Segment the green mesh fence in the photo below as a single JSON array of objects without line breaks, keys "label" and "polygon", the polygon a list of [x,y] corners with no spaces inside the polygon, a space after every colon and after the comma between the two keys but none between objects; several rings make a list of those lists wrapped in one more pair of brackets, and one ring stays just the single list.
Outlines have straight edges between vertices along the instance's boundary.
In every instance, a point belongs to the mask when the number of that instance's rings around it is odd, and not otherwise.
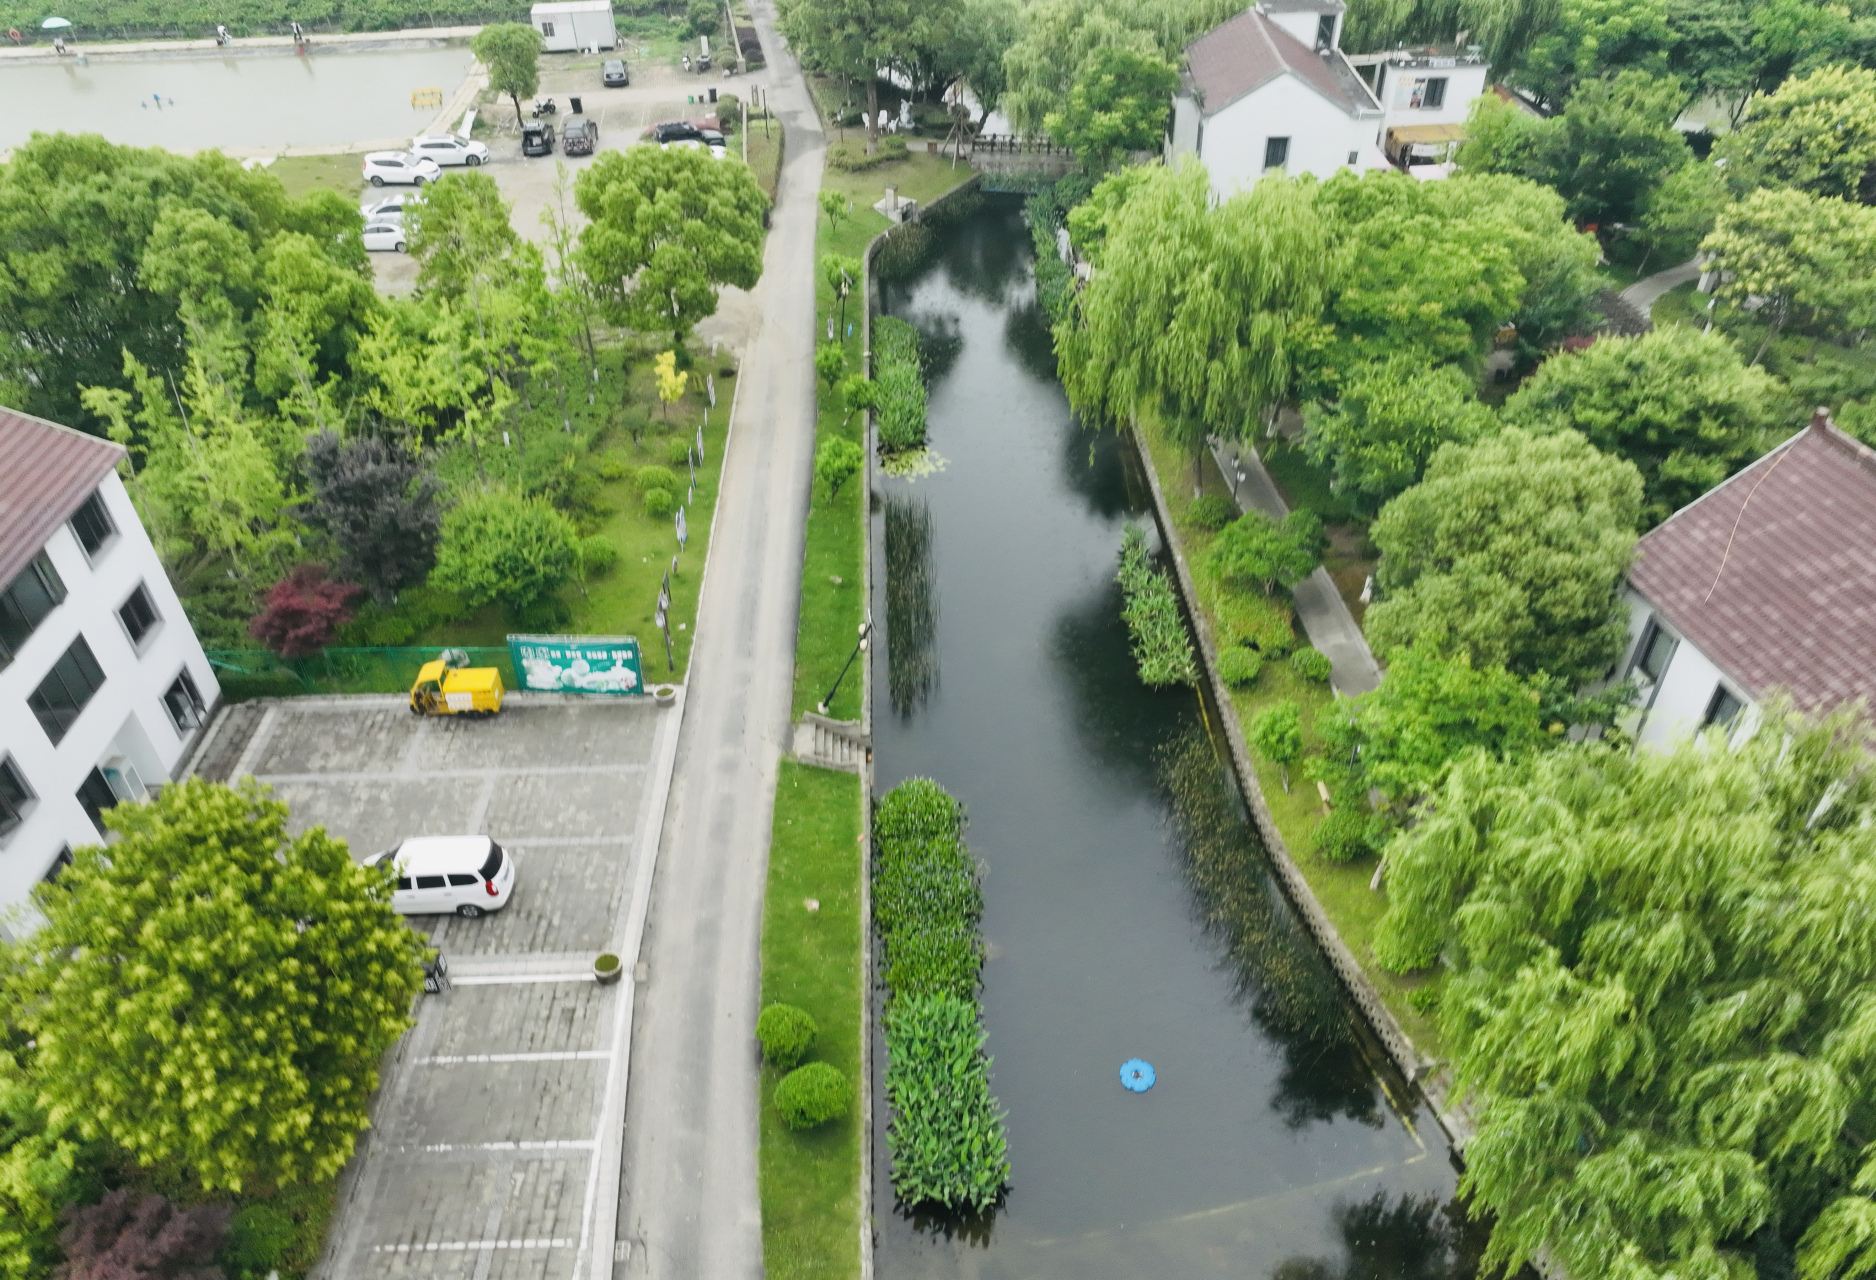
[{"label": "green mesh fence", "polygon": [[[333,647],[303,658],[283,658],[267,650],[210,650],[206,653],[229,702],[265,696],[287,696],[317,693],[407,693],[423,664],[437,658],[444,650],[440,647]],[[471,667],[497,667],[507,690],[519,688],[508,647],[456,647],[469,655]]]}]

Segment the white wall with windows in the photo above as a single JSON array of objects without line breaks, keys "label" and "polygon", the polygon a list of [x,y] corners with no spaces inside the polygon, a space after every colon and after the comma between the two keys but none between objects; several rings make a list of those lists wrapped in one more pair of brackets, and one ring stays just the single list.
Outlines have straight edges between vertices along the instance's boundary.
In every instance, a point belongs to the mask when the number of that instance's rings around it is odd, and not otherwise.
[{"label": "white wall with windows", "polygon": [[0,910],[27,902],[32,887],[61,864],[68,849],[102,839],[95,813],[122,800],[136,800],[170,778],[219,696],[218,683],[119,477],[113,472],[12,583],[0,584]]},{"label": "white wall with windows", "polygon": [[1383,129],[1406,126],[1466,123],[1472,104],[1485,92],[1490,66],[1481,60],[1448,57],[1379,63],[1376,70],[1376,95],[1384,111]]},{"label": "white wall with windows", "polygon": [[1733,740],[1749,734],[1757,722],[1758,708],[1751,698],[1695,645],[1684,637],[1639,594],[1630,588],[1625,595],[1630,610],[1628,650],[1616,674],[1632,676],[1638,686],[1637,709],[1631,729],[1643,745],[1669,746],[1715,724],[1725,727]]},{"label": "white wall with windows", "polygon": [[1196,102],[1187,94],[1176,95],[1172,148],[1175,155],[1188,148],[1197,153],[1207,169],[1213,191],[1220,200],[1253,186],[1266,172],[1277,170],[1293,176],[1308,173],[1325,180],[1344,167],[1361,171],[1387,166],[1376,145],[1376,120],[1371,116],[1353,116],[1296,76],[1281,75],[1209,117],[1201,119]]}]

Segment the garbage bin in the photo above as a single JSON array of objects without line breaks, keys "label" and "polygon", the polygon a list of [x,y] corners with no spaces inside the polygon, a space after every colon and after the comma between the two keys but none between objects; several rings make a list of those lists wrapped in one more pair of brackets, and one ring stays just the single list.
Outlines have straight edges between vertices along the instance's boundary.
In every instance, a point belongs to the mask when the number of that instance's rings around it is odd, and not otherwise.
[{"label": "garbage bin", "polygon": [[569,98],[571,113],[576,115],[582,113],[582,101],[580,97],[574,96]]},{"label": "garbage bin", "polygon": [[715,86],[708,89],[709,102],[713,104],[717,102],[718,98],[718,90]]}]

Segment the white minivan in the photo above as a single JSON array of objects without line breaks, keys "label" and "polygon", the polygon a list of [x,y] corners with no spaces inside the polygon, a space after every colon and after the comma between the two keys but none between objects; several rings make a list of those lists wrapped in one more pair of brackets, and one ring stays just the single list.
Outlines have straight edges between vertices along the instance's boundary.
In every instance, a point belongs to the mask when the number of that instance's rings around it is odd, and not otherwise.
[{"label": "white minivan", "polygon": [[514,859],[487,835],[411,837],[391,850],[366,859],[366,865],[378,866],[389,860],[395,864],[397,877],[391,902],[395,912],[406,915],[455,914],[472,919],[505,906],[512,895],[515,877]]}]

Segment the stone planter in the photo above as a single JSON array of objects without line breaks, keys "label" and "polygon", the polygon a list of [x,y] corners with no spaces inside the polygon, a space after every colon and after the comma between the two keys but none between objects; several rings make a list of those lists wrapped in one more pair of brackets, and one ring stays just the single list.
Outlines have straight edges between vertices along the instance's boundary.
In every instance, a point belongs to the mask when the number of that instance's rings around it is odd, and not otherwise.
[{"label": "stone planter", "polygon": [[593,969],[596,981],[603,986],[619,982],[624,972],[620,957],[612,953],[602,953],[595,959]]},{"label": "stone planter", "polygon": [[660,707],[667,707],[673,705],[676,699],[678,690],[677,686],[669,684],[654,685],[649,690]]}]

